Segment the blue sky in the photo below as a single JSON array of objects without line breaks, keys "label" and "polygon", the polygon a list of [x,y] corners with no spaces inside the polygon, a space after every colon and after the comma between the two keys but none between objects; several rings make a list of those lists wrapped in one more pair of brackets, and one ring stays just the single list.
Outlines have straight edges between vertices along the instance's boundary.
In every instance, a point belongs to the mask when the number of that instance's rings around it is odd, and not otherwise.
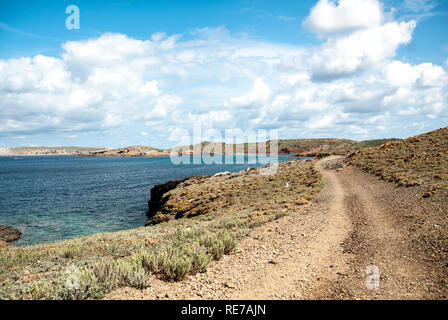
[{"label": "blue sky", "polygon": [[[386,137],[404,137],[447,125],[448,13],[448,1],[436,0],[246,1],[0,1],[0,146],[23,145],[87,145],[120,146],[136,144],[170,147],[177,143],[176,138],[192,130],[195,123],[222,132],[226,129],[279,129],[281,138],[332,137],[359,139]],[[80,8],[80,30],[67,30],[65,7],[73,4]]]}]

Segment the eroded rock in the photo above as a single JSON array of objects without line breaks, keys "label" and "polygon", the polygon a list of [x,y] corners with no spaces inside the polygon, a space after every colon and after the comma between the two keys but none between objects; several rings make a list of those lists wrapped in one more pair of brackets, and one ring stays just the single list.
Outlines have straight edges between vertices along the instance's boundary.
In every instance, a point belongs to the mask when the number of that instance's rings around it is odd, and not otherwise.
[{"label": "eroded rock", "polygon": [[162,222],[167,220],[167,217],[160,217],[160,220],[153,216],[157,215],[156,214],[165,204],[170,198],[170,194],[168,194],[169,191],[174,189],[182,183],[187,186],[192,184],[193,182],[196,183],[208,177],[209,176],[196,176],[188,177],[184,179],[172,180],[165,183],[156,185],[151,189],[150,194],[151,198],[148,202],[148,207],[147,216],[158,222]]},{"label": "eroded rock", "polygon": [[20,230],[8,226],[2,225],[0,225],[0,241],[9,242],[11,242],[19,239],[22,233]]}]

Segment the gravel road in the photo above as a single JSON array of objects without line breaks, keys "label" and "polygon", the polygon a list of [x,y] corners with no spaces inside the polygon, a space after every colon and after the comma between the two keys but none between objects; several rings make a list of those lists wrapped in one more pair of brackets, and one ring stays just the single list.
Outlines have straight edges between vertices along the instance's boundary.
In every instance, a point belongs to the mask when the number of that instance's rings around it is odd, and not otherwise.
[{"label": "gravel road", "polygon": [[109,294],[108,299],[444,299],[448,298],[448,275],[446,219],[447,203],[433,207],[425,205],[415,188],[400,188],[353,167],[345,166],[342,157],[332,156],[320,160],[316,168],[324,175],[326,183],[324,190],[314,201],[287,216],[262,226],[252,231],[249,237],[240,242],[235,252],[212,264],[206,272],[195,275],[180,283],[169,283],[155,279],[152,286],[142,291],[130,288],[121,288]]}]

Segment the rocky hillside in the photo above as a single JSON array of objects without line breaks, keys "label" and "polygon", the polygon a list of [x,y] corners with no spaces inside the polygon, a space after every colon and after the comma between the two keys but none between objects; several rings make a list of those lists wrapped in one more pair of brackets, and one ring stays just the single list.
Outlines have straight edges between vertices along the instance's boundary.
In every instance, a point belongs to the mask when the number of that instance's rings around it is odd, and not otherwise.
[{"label": "rocky hillside", "polygon": [[400,185],[409,187],[419,185],[424,187],[424,197],[430,197],[436,194],[448,195],[448,127],[440,129],[409,138],[391,142],[387,142],[378,147],[360,150],[351,154],[348,159],[351,164],[355,165],[388,181],[394,181]]},{"label": "rocky hillside", "polygon": [[361,142],[346,139],[329,138],[325,139],[303,139],[279,140],[279,152],[283,154],[295,154],[301,156],[314,156],[337,155],[345,155],[351,152],[364,148],[378,146],[388,141],[393,141],[397,139],[382,139],[359,141]]},{"label": "rocky hillside", "polygon": [[332,154],[337,155],[345,155],[357,150],[368,147],[374,147],[383,144],[388,141],[393,141],[398,140],[393,138],[387,139],[383,139],[367,140],[358,142],[353,140],[333,138],[326,138],[324,139],[292,139],[268,140],[265,144],[257,143],[231,144],[219,143],[203,142],[199,144],[187,146],[183,146],[174,148],[179,154],[188,155],[197,155],[201,154],[200,150],[205,154],[204,150],[211,154],[228,154],[227,150],[233,150],[233,154],[247,154],[255,151],[270,153],[270,147],[271,143],[278,142],[278,154],[288,154],[302,156],[323,156]]},{"label": "rocky hillside", "polygon": [[[140,156],[170,156],[171,149],[161,149],[148,146],[131,146],[115,149],[111,148],[95,147],[59,146],[55,147],[43,146],[21,146],[15,147],[0,148],[0,156],[5,156],[46,155],[68,155],[91,156],[121,156],[125,157]],[[359,142],[345,139],[329,138],[327,139],[302,139],[278,140],[278,153],[302,156],[323,156],[332,154],[343,155],[367,147],[372,147],[381,145],[388,141],[393,141],[397,139],[368,140]],[[270,145],[277,140],[268,140],[265,144],[257,143],[232,144],[203,142],[199,144],[187,146],[180,146],[172,149],[180,155],[221,154],[229,154],[231,149],[233,154],[264,153],[270,154]]]},{"label": "rocky hillside", "polygon": [[148,214],[150,218],[148,225],[186,217],[188,218],[213,212],[218,212],[222,213],[228,211],[236,212],[243,211],[250,212],[254,215],[266,215],[289,210],[306,203],[313,195],[319,191],[321,182],[320,175],[314,168],[314,161],[293,160],[289,162],[277,164],[261,169],[251,169],[247,171],[235,173],[224,173],[209,177],[205,176],[193,177],[182,180],[175,180],[152,188]]},{"label": "rocky hillside", "polygon": [[130,146],[123,148],[115,149],[111,149],[92,151],[78,154],[81,156],[121,156],[125,157],[142,156],[165,156],[169,155],[169,150],[164,150],[151,147],[147,146]]}]

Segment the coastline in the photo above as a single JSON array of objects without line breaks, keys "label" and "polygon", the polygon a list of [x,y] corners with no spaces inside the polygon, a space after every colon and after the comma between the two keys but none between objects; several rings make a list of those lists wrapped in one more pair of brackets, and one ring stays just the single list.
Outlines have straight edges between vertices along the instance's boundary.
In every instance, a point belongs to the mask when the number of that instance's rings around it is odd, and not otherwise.
[{"label": "coastline", "polygon": [[[67,276],[65,270],[71,263],[90,274],[110,262],[128,265],[133,271],[137,266],[132,264],[139,259],[147,259],[140,255],[143,250],[154,257],[150,259],[166,259],[160,256],[166,250],[173,252],[172,263],[177,263],[179,257],[194,254],[187,248],[195,248],[201,252],[200,261],[195,262],[182,272],[173,274],[162,268],[153,269],[152,273],[155,278],[178,280],[205,269],[211,261],[220,259],[222,255],[233,251],[238,241],[246,236],[250,230],[288,214],[292,208],[299,208],[320,192],[324,182],[314,168],[314,160],[293,159],[289,161],[279,163],[278,173],[274,175],[266,175],[257,169],[229,174],[208,177],[193,184],[190,177],[181,185],[169,191],[170,199],[163,204],[159,214],[166,214],[168,218],[151,225],[112,232],[94,234],[87,236],[57,242],[0,249],[0,275],[5,272],[11,275],[26,267],[33,274],[39,275],[38,286],[48,286],[50,281],[63,284]],[[102,297],[118,284],[102,283],[86,283],[86,288],[98,285],[101,289],[94,293],[82,290],[76,293],[67,291],[63,286],[59,289],[32,291],[32,284],[21,278],[20,282],[0,288],[0,298],[7,298],[19,292],[32,299],[55,297],[69,294],[72,298],[81,299]],[[52,268],[51,278],[41,274],[40,266],[43,261]],[[176,247],[186,240],[191,242],[190,247]],[[214,245],[219,243],[227,243],[225,247]],[[289,181],[289,187],[285,185],[285,180]],[[20,252],[20,257],[15,255],[15,252]],[[107,288],[103,285],[113,285]],[[132,286],[137,284],[127,283]]]},{"label": "coastline", "polygon": [[[179,156],[197,156],[204,154],[197,151],[199,147],[201,151],[205,147],[220,150],[226,150],[229,146],[234,150],[244,150],[244,152],[235,152],[231,155],[245,155],[249,154],[250,146],[256,146],[258,149],[258,143],[250,143],[227,145],[223,143],[217,143],[203,142],[195,145],[185,146],[179,146],[169,149],[163,149],[142,145],[136,145],[118,148],[94,147],[64,146],[26,146],[6,147],[0,148],[0,155],[5,156],[28,156],[51,155],[57,156],[62,155],[86,156],[169,156],[175,150]],[[361,141],[356,141],[347,139],[329,138],[320,138],[316,139],[281,139],[275,141],[278,143],[277,154],[285,154],[298,155],[304,157],[312,156],[345,155],[363,148],[380,146],[388,141],[395,141],[395,138],[367,140]],[[266,154],[269,154],[271,141],[267,140],[261,150],[266,150]],[[205,155],[220,155],[225,156],[226,152],[215,153],[211,152]]]},{"label": "coastline", "polygon": [[[67,239],[55,240],[46,241],[40,242],[32,241],[32,243],[26,243],[30,240],[26,241],[25,242],[21,240],[19,244],[17,241],[12,242],[9,244],[18,247],[24,247],[32,245],[46,244],[69,240],[70,239],[74,239],[79,237],[83,237],[99,233],[110,232],[117,232],[115,231],[98,231],[89,234],[71,237]],[[159,185],[169,184],[172,180],[177,178],[173,178],[171,179],[163,180],[154,185],[148,189],[143,191],[148,195],[153,191],[151,190],[155,188]],[[23,236],[26,237],[28,232],[31,233],[33,232],[30,226],[24,229],[10,221],[9,224],[10,226],[18,228],[23,232]],[[238,175],[244,173],[249,168],[245,167],[237,171],[231,172],[230,176]],[[288,162],[297,159],[288,155],[278,155],[283,157],[283,161]],[[181,179],[186,180],[193,180],[198,174],[191,174]],[[117,231],[127,230],[139,227],[134,225],[132,226],[126,227],[118,229]],[[147,206],[141,214],[142,217],[145,217],[145,213],[149,210]],[[152,156],[141,156],[138,158],[159,158]],[[217,173],[213,173],[206,176],[207,179],[212,177]],[[139,225],[142,226],[149,221],[145,221]],[[65,155],[63,157],[71,157]],[[117,158],[112,156],[109,158]],[[47,157],[47,156],[42,156],[42,158]],[[143,204],[146,202],[140,202]],[[9,157],[14,157],[12,156],[6,156]],[[252,170],[256,170],[255,168]],[[287,156],[288,158],[284,157]]]},{"label": "coastline", "polygon": [[[403,255],[397,257],[396,252],[413,252],[403,267],[413,271],[415,266],[423,269],[419,275],[429,278],[437,290],[423,290],[421,293],[428,297],[444,297],[446,278],[442,265],[446,259],[442,249],[446,247],[446,128],[396,142],[388,142],[376,148],[365,148],[346,157],[334,156],[325,159],[297,159],[279,163],[275,174],[261,167],[235,173],[224,173],[214,176],[187,178],[173,184],[173,188],[162,189],[158,197],[158,207],[151,213],[149,226],[97,234],[47,244],[7,248],[0,251],[0,299],[102,299],[107,297],[129,297],[129,291],[123,291],[124,287],[147,297],[160,298],[159,293],[170,287],[169,295],[164,298],[177,297],[179,290],[193,284],[211,266],[215,277],[214,260],[233,260],[233,256],[224,256],[236,251],[234,254],[240,257],[250,257],[237,248],[242,241],[251,246],[256,242],[270,260],[259,261],[259,255],[251,257],[255,269],[246,270],[255,280],[253,272],[261,264],[277,268],[276,265],[286,266],[291,257],[289,244],[293,236],[298,237],[298,245],[303,245],[303,240],[311,246],[302,247],[296,260],[294,257],[292,270],[298,270],[294,263],[313,264],[309,262],[319,261],[321,245],[331,245],[324,252],[329,259],[335,257],[335,262],[344,264],[345,271],[349,276],[344,286],[349,289],[352,280],[357,280],[359,267],[364,268],[367,261],[355,262],[353,271],[350,264],[353,260],[344,254],[343,248],[362,257],[371,252],[371,242],[393,248],[375,254],[385,254],[381,262],[390,263],[391,268],[401,264]],[[264,237],[285,235],[285,228],[292,219],[299,229],[305,221],[311,221],[310,228],[297,236],[297,228],[288,229],[284,242],[279,245],[287,249],[283,261],[265,247]],[[84,275],[78,290],[73,290],[64,285],[70,275],[66,273],[74,268]],[[390,231],[379,238],[375,228],[367,224],[369,216],[377,218],[374,222]],[[320,270],[314,270],[318,280],[328,272],[328,260],[318,263]],[[403,278],[394,274],[386,294],[395,294],[396,282]],[[425,274],[426,266],[435,270],[434,274]],[[405,163],[406,175],[399,175]],[[409,275],[409,282],[421,279]],[[415,222],[428,221],[417,228]],[[271,244],[275,251],[279,244],[274,241]],[[335,232],[341,235],[336,238],[329,235]],[[282,271],[275,276],[281,282]],[[314,255],[319,260],[305,260]],[[407,286],[400,292],[408,294]],[[174,283],[192,278],[178,285]],[[399,242],[393,235],[400,234]],[[316,292],[308,290],[310,297]],[[340,292],[341,297],[347,297],[344,292]],[[258,230],[263,229],[261,239]],[[365,290],[359,292],[361,298]]]}]

